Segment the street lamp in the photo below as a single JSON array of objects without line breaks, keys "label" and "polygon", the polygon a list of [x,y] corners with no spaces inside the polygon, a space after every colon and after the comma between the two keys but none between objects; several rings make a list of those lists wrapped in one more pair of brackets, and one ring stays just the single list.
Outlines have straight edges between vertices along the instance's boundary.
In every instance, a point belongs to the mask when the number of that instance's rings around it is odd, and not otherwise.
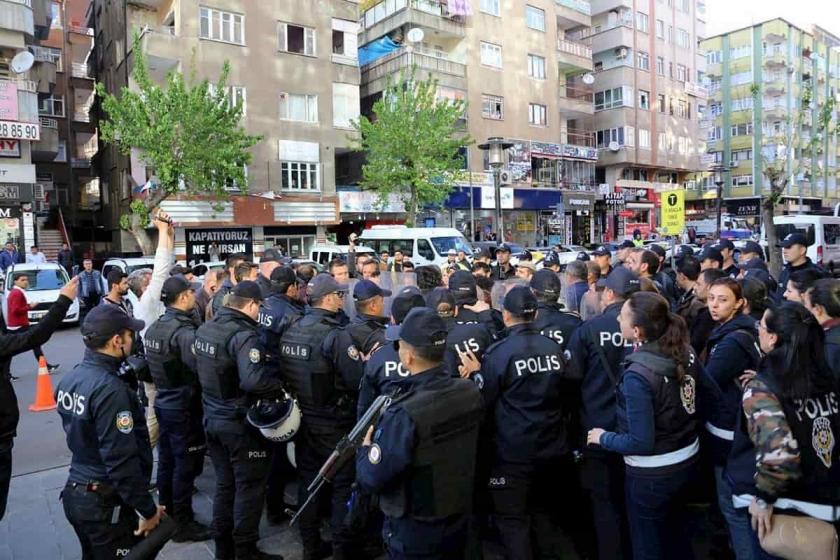
[{"label": "street lamp", "polygon": [[716,214],[716,224],[715,239],[716,241],[720,239],[722,216],[722,202],[724,179],[724,173],[729,169],[723,165],[714,165],[709,168],[709,171],[715,174],[715,183],[717,187]]},{"label": "street lamp", "polygon": [[478,146],[479,149],[488,152],[488,156],[489,164],[493,172],[494,182],[495,200],[496,225],[498,232],[498,243],[504,243],[504,232],[501,202],[501,190],[500,175],[502,167],[505,165],[505,152],[514,145],[500,137],[489,137],[487,142]]}]

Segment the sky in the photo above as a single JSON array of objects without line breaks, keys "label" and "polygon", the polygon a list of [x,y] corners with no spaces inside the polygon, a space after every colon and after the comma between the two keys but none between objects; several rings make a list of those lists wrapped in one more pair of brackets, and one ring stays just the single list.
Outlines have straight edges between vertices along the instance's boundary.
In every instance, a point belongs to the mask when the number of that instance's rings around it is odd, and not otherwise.
[{"label": "sky", "polygon": [[814,22],[836,35],[840,35],[840,1],[836,0],[706,0],[706,36],[710,37],[776,17],[781,17],[802,28],[809,29]]}]

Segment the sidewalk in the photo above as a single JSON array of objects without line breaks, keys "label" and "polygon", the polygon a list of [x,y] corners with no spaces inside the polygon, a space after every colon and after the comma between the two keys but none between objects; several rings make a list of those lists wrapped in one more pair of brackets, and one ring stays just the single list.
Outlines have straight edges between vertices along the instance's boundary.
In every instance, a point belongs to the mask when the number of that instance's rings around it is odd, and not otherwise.
[{"label": "sidewalk", "polygon": [[[66,482],[68,467],[61,467],[12,478],[7,513],[0,525],[0,560],[79,560],[82,554],[75,533],[65,518],[59,494]],[[301,560],[302,553],[297,530],[291,529],[285,524],[279,527],[268,525],[263,518],[260,546],[264,551],[282,554],[286,560]],[[213,560],[212,540],[199,543],[169,543],[158,557],[162,560]],[[197,520],[206,524],[210,522],[212,510],[212,498],[214,481],[213,468],[207,459],[203,475],[195,482],[199,490],[193,501]]]}]

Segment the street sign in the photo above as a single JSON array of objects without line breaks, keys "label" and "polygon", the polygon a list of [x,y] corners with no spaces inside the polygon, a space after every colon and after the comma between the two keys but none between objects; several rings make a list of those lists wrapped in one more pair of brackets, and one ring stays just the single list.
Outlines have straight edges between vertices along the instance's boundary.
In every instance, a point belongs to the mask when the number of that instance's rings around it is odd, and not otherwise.
[{"label": "street sign", "polygon": [[617,213],[619,217],[628,218],[632,217],[636,214],[631,210],[623,210]]},{"label": "street sign", "polygon": [[680,235],[685,227],[685,191],[681,189],[678,190],[668,191],[661,193],[661,211],[662,217],[660,231],[666,235]]}]

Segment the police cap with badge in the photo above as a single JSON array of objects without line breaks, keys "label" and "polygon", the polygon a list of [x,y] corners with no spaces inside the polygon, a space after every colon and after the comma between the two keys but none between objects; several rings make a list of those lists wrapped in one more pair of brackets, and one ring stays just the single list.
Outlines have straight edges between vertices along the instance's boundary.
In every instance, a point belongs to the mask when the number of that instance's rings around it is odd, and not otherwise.
[{"label": "police cap with badge", "polygon": [[347,284],[339,284],[331,275],[322,273],[317,275],[308,283],[307,290],[310,301],[317,301],[332,293],[339,293],[346,294],[349,287]]},{"label": "police cap with badge", "polygon": [[394,320],[397,324],[401,323],[412,309],[425,306],[426,303],[422,293],[416,286],[407,286],[398,290],[391,302],[391,314]]},{"label": "police cap with badge", "polygon": [[592,255],[596,257],[605,256],[611,257],[611,251],[605,246],[599,246],[597,249],[592,252]]},{"label": "police cap with badge", "polygon": [[279,288],[281,292],[285,292],[288,287],[296,283],[297,279],[295,271],[291,268],[287,266],[280,266],[271,271],[270,280],[275,287]]},{"label": "police cap with badge", "polygon": [[171,276],[164,282],[161,293],[161,300],[165,305],[170,306],[176,302],[178,297],[185,291],[194,289],[193,288],[192,284],[179,274],[175,276]]},{"label": "police cap with badge", "polygon": [[469,271],[459,270],[450,276],[448,281],[449,289],[452,293],[457,305],[474,305],[477,301],[477,285],[474,277]]},{"label": "police cap with badge", "polygon": [[91,342],[95,342],[100,345],[112,337],[126,330],[137,332],[141,331],[145,326],[145,321],[135,319],[116,306],[110,305],[100,305],[93,308],[87,315],[80,329],[83,340],[89,347]]},{"label": "police cap with badge", "polygon": [[629,269],[625,267],[617,267],[605,278],[598,279],[596,286],[600,288],[608,288],[621,297],[626,298],[641,289],[639,277]]},{"label": "police cap with badge", "polygon": [[426,307],[412,309],[400,325],[391,325],[386,330],[386,339],[393,342],[402,341],[413,347],[445,347],[447,335],[446,325],[442,318],[433,310]]},{"label": "police cap with badge", "polygon": [[790,233],[782,240],[780,244],[782,248],[789,248],[795,245],[800,245],[807,248],[809,245],[806,235],[801,233]]},{"label": "police cap with badge", "polygon": [[510,313],[520,317],[526,317],[535,314],[538,308],[538,302],[531,288],[527,286],[514,286],[505,296],[503,302],[503,308]]},{"label": "police cap with badge", "polygon": [[562,284],[560,278],[553,272],[545,268],[536,271],[531,279],[530,284],[531,289],[539,293],[559,298],[562,290]]},{"label": "police cap with badge", "polygon": [[378,296],[387,297],[391,296],[392,294],[391,290],[384,289],[371,280],[363,279],[356,284],[353,291],[353,299],[358,302],[361,302]]}]

